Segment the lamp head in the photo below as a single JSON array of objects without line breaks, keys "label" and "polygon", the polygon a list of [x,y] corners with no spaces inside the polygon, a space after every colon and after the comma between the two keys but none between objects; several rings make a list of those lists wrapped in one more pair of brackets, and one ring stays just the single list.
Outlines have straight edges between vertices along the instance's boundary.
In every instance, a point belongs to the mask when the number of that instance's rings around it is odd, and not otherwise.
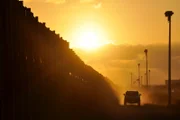
[{"label": "lamp head", "polygon": [[168,17],[168,21],[171,21],[171,16],[175,13],[172,11],[166,11],[165,14],[166,17]]},{"label": "lamp head", "polygon": [[146,53],[149,51],[146,49],[143,51]]},{"label": "lamp head", "polygon": [[166,11],[165,14],[166,17],[170,17],[174,14],[173,11]]}]

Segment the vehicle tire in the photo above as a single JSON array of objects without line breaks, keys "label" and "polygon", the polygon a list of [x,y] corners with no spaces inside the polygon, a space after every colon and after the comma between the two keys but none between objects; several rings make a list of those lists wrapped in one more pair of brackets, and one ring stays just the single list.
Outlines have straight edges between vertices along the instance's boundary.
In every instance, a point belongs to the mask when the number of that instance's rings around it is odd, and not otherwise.
[{"label": "vehicle tire", "polygon": [[138,105],[139,107],[141,105],[139,100]]},{"label": "vehicle tire", "polygon": [[124,106],[128,105],[127,104],[127,102],[124,102]]}]

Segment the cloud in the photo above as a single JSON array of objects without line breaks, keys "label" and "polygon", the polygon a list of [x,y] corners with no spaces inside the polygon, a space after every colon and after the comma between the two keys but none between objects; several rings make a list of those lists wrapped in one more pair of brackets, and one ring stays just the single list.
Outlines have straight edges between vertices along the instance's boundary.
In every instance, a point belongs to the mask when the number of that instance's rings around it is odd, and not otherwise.
[{"label": "cloud", "polygon": [[80,0],[80,3],[90,3],[95,2],[95,0]]},{"label": "cloud", "polygon": [[89,3],[94,7],[92,8],[96,8],[97,9],[102,7],[102,2],[95,0],[80,0],[80,3],[88,3],[89,5]]},{"label": "cloud", "polygon": [[[103,48],[99,49],[96,53],[83,53],[83,51],[79,51],[75,50],[76,52],[83,60],[86,59],[86,63],[90,65],[101,73],[106,76],[112,80],[116,83],[122,84],[123,83],[128,83],[130,76],[130,72],[133,72],[134,76],[134,79],[137,79],[138,74],[137,71],[137,64],[140,63],[141,70],[141,74],[144,78],[145,68],[145,58],[144,49],[148,48],[148,55],[149,69],[151,69],[151,83],[154,84],[164,84],[164,80],[167,79],[168,71],[168,50],[167,45],[161,44],[155,44],[153,45],[145,45],[147,46],[139,45],[108,45]],[[177,45],[172,45],[172,78],[174,79],[178,79],[180,78],[179,71],[180,73],[179,67],[180,69],[180,47],[179,49],[180,44],[175,44]]]},{"label": "cloud", "polygon": [[67,1],[65,0],[46,0],[47,4],[48,3],[61,4],[65,3]]},{"label": "cloud", "polygon": [[102,7],[102,3],[101,2],[96,4],[95,3],[94,8],[96,8],[97,9]]},{"label": "cloud", "polygon": [[31,2],[40,2],[51,3],[58,4],[62,4],[66,2],[66,0],[20,0],[18,1]]},{"label": "cloud", "polygon": [[34,0],[20,0],[18,1],[28,2],[32,2]]}]

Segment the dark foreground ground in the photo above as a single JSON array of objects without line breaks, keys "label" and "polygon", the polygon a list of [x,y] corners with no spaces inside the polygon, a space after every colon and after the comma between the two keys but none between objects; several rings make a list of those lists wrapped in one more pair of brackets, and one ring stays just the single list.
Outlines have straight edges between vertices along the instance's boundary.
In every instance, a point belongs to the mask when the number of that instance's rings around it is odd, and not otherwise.
[{"label": "dark foreground ground", "polygon": [[170,120],[180,120],[180,108],[179,108],[176,106],[168,107],[164,106],[146,105],[140,107],[136,106],[128,105],[130,106],[120,106],[113,110],[108,113],[103,113],[99,111],[99,114],[98,112],[94,114],[88,113],[90,114],[83,114],[83,111],[75,111],[73,116],[75,117],[72,119],[71,116],[72,115],[66,115],[61,118],[62,119],[66,120],[66,119],[79,120],[157,120],[161,119]]},{"label": "dark foreground ground", "polygon": [[147,105],[139,107],[135,106],[124,106],[120,107],[118,113],[117,111],[117,116],[119,116],[115,119],[121,119],[119,118],[126,119],[140,119],[145,120],[152,119],[150,120],[163,119],[170,119],[168,120],[175,119],[180,119],[179,114],[180,116],[180,109],[174,106],[170,107],[160,106]]}]

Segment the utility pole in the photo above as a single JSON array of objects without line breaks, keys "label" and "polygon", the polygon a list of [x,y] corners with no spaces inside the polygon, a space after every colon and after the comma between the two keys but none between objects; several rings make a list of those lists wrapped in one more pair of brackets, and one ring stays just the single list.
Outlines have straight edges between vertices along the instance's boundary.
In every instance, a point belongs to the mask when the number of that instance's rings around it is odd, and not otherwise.
[{"label": "utility pole", "polygon": [[141,76],[141,86],[143,86],[143,76]]},{"label": "utility pole", "polygon": [[144,85],[146,85],[146,73],[144,73]]},{"label": "utility pole", "polygon": [[146,49],[143,51],[145,52],[146,60],[146,84],[148,88],[148,50]]},{"label": "utility pole", "polygon": [[150,87],[150,73],[151,71],[149,69],[149,83],[148,83]]},{"label": "utility pole", "polygon": [[165,13],[165,17],[169,18],[168,19],[169,25],[169,49],[168,64],[168,105],[171,105],[171,17],[174,13],[171,11],[166,11]]},{"label": "utility pole", "polygon": [[138,82],[140,88],[140,63],[138,63]]},{"label": "utility pole", "polygon": [[130,73],[131,75],[131,86],[132,88],[132,83],[133,85],[132,80],[132,72]]}]

